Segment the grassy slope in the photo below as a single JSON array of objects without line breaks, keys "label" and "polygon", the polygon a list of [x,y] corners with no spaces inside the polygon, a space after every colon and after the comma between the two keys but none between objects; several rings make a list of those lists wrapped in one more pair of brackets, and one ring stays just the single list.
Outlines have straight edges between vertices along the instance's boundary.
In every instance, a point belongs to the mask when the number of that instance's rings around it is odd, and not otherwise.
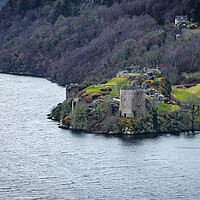
[{"label": "grassy slope", "polygon": [[161,103],[161,105],[159,109],[159,113],[163,113],[176,111],[180,108],[179,107],[178,105],[172,105],[164,103]]},{"label": "grassy slope", "polygon": [[[200,76],[200,71],[193,73],[182,73],[181,75],[185,77],[186,78],[199,78]],[[200,30],[199,29],[199,31],[200,31]]]},{"label": "grassy slope", "polygon": [[85,92],[86,90],[88,94],[92,95],[100,91],[100,89],[107,87],[105,86],[110,86],[108,87],[112,88],[112,92],[110,94],[111,97],[117,97],[117,96],[114,90],[114,84],[117,84],[118,91],[120,92],[120,90],[123,86],[123,84],[127,85],[131,82],[127,79],[129,78],[123,78],[117,77],[110,80],[110,81],[105,84],[103,84],[99,86],[91,86],[85,89]]},{"label": "grassy slope", "polygon": [[117,84],[118,91],[120,95],[120,90],[123,86],[125,84],[126,85],[130,85],[131,83],[132,82],[127,79],[129,78],[125,78],[117,77],[112,79],[106,84],[114,84],[112,85]]},{"label": "grassy slope", "polygon": [[188,103],[188,101],[189,99],[187,98],[191,97],[192,101],[196,103],[200,103],[200,84],[197,85],[197,86],[186,89],[173,89],[172,93],[176,96],[177,100],[183,103]]},{"label": "grassy slope", "polygon": [[105,88],[107,86],[109,86],[112,90],[112,92],[110,94],[111,97],[116,97],[116,95],[114,91],[114,85],[106,84],[104,84],[100,86],[89,86],[89,87],[85,89],[87,93],[87,94],[92,95],[100,91],[100,89]]}]

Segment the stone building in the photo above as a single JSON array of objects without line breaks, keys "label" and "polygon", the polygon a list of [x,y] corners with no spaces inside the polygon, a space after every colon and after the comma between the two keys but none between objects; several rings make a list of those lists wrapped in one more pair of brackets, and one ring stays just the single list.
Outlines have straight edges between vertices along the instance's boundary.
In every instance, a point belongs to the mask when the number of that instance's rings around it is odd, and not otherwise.
[{"label": "stone building", "polygon": [[125,68],[126,71],[128,71],[128,73],[142,73],[142,71],[140,65],[132,65],[130,66]]},{"label": "stone building", "polygon": [[121,71],[116,74],[117,77],[126,78],[130,77],[131,76],[127,74],[130,73],[126,70],[122,71]]},{"label": "stone building", "polygon": [[126,67],[124,71],[121,71],[116,74],[117,77],[126,78],[133,77],[133,74],[137,74],[138,75],[142,73],[143,73],[143,71],[140,66],[141,65],[131,65],[128,67]]},{"label": "stone building", "polygon": [[122,89],[120,91],[120,116],[122,117],[126,117],[131,118],[135,116],[140,116],[144,115],[146,111],[145,94],[145,88],[136,86],[134,82],[133,83],[130,87],[124,85]]},{"label": "stone building", "polygon": [[186,25],[190,24],[190,20],[189,22],[187,15],[185,16],[176,16],[175,19],[175,25],[177,26]]},{"label": "stone building", "polygon": [[75,84],[71,83],[70,85],[66,85],[66,100],[69,98],[73,98],[77,96],[78,92],[78,84]]}]

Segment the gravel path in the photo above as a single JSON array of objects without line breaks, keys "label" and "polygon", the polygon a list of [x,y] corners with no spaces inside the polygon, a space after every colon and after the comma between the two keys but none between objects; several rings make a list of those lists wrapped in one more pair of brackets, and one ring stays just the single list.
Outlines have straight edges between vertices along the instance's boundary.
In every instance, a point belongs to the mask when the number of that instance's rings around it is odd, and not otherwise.
[{"label": "gravel path", "polygon": [[117,86],[117,84],[114,84],[114,89],[117,96],[118,97],[120,97]]}]

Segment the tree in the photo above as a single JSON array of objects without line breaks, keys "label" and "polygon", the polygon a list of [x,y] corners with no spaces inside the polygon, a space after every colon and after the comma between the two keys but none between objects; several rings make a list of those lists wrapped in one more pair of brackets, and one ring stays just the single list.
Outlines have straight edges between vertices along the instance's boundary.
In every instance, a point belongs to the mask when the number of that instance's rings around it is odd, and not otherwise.
[{"label": "tree", "polygon": [[200,11],[199,13],[200,9],[200,4],[198,1],[198,3],[195,10],[194,11],[193,16],[194,14],[194,21],[199,22],[200,22]]},{"label": "tree", "polygon": [[20,10],[23,11],[27,11],[29,7],[29,0],[21,0],[20,3]]},{"label": "tree", "polygon": [[157,108],[154,106],[152,106],[152,110],[153,120],[153,127],[156,132],[158,132],[159,127],[158,124],[158,115],[159,117],[158,112],[158,108]]},{"label": "tree", "polygon": [[187,100],[188,102],[189,109],[191,114],[190,118],[191,124],[191,129],[193,133],[195,130],[195,124],[197,120],[198,116],[198,113],[200,109],[200,105],[196,103],[198,102],[198,100],[196,96],[194,95],[189,95]]},{"label": "tree", "polygon": [[87,112],[87,106],[80,104],[78,105],[76,105],[72,114],[72,125],[74,129],[85,130],[87,130],[88,126],[88,122],[87,117],[88,117]]}]

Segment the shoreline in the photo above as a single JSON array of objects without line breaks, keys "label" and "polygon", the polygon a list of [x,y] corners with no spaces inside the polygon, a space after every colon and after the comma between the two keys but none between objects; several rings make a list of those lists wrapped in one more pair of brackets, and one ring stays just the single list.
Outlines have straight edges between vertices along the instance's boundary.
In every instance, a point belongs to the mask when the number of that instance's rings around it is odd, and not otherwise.
[{"label": "shoreline", "polygon": [[[193,130],[195,131],[189,130],[185,130],[184,132],[184,130],[173,132],[150,132],[140,133],[130,134],[124,133],[120,134],[114,133],[110,133],[103,131],[97,131],[99,130],[94,131],[90,131],[75,129],[71,127],[72,128],[63,127],[65,126],[58,125],[58,128],[68,130],[75,132],[82,132],[86,134],[93,134],[100,135],[117,136],[122,136],[120,137],[125,136],[153,136],[170,135],[168,134],[178,136],[180,136],[182,132],[183,133],[185,134],[186,133],[190,135],[194,135],[199,133],[197,132],[200,132],[200,130]],[[58,120],[51,119],[51,120],[59,122]]]},{"label": "shoreline", "polygon": [[68,128],[63,125],[60,125],[60,121],[57,119],[51,118],[49,113],[48,115],[47,113],[47,119],[57,122],[58,122],[58,128],[62,129],[67,130],[78,133],[91,134],[99,135],[112,136],[116,136],[120,137],[127,136],[134,137],[141,136],[145,137],[150,136],[157,137],[155,136],[170,135],[179,136],[184,134],[185,135],[191,135],[200,134],[200,130],[185,130],[170,132],[152,132],[136,133],[132,134],[122,133],[116,133],[110,132],[110,133],[105,131],[97,130],[94,131],[75,129],[71,127],[68,127]]},{"label": "shoreline", "polygon": [[34,78],[42,78],[47,80],[53,83],[55,83],[60,86],[62,87],[66,87],[65,86],[64,84],[61,84],[57,82],[52,80],[52,79],[45,77],[41,75],[38,75],[26,73],[22,73],[10,72],[6,72],[0,71],[0,74],[4,74],[18,76],[32,77],[32,78],[36,77]]},{"label": "shoreline", "polygon": [[20,73],[12,72],[8,72],[0,71],[0,74],[5,74],[12,75],[23,76],[32,77],[43,78],[47,79],[46,78],[40,75],[31,74],[27,73]]}]

